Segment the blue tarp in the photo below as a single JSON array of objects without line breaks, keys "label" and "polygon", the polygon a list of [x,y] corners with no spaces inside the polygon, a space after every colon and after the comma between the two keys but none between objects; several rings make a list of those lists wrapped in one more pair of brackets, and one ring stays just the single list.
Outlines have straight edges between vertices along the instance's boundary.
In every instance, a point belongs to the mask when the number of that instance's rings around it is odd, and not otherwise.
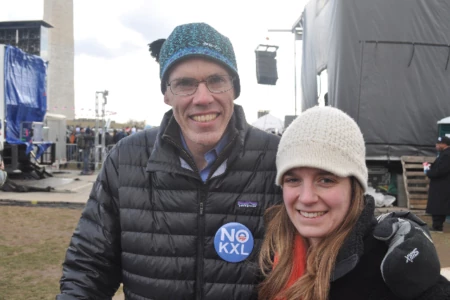
[{"label": "blue tarp", "polygon": [[[30,141],[21,140],[20,130],[22,122],[43,122],[47,108],[46,85],[46,76],[47,66],[43,59],[38,56],[28,54],[18,48],[10,46],[6,46],[5,51],[4,69],[5,87],[6,125],[6,141],[11,144],[27,144],[27,154],[32,150],[33,146]],[[52,143],[46,143],[38,146],[37,157]]]}]

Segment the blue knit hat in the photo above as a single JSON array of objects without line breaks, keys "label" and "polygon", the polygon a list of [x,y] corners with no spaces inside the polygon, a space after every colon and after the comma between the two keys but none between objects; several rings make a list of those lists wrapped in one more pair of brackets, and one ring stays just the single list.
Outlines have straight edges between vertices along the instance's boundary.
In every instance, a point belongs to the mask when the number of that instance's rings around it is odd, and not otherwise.
[{"label": "blue knit hat", "polygon": [[227,68],[235,78],[234,83],[235,95],[236,99],[240,93],[240,82],[235,55],[232,44],[229,39],[221,34],[209,25],[204,23],[192,23],[181,25],[176,27],[162,46],[159,56],[161,86],[161,90],[164,95],[166,88],[168,74],[167,71],[179,61],[188,57],[203,57],[214,60]]}]

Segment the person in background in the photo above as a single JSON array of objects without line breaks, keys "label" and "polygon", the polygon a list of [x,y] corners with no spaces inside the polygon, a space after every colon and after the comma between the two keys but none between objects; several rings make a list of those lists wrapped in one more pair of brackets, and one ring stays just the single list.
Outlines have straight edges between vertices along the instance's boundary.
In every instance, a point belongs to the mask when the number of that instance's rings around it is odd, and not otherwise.
[{"label": "person in background", "polygon": [[[440,274],[440,266],[436,251],[424,222],[414,217],[410,223],[405,214],[402,223],[403,238],[418,234],[426,236],[422,244],[399,243],[390,250],[375,228],[377,221],[374,216],[374,198],[363,195],[367,189],[368,171],[365,162],[365,143],[361,132],[355,121],[342,111],[331,107],[314,107],[303,112],[286,130],[281,138],[276,159],[277,172],[276,183],[282,188],[284,203],[267,210],[268,225],[260,256],[260,267],[266,278],[261,285],[258,299],[263,300],[287,299],[317,300],[356,299],[374,300],[383,299],[450,299],[450,283]],[[392,258],[384,259],[391,252]]]},{"label": "person in background", "polygon": [[432,226],[429,231],[440,233],[443,233],[443,226],[447,215],[450,215],[450,138],[446,136],[438,137],[436,144],[436,148],[439,154],[434,162],[430,167],[429,165],[426,174],[430,180],[426,213],[431,214],[432,216]]},{"label": "person in background", "polygon": [[113,144],[116,144],[118,142],[117,137],[118,133],[117,129],[113,129],[112,140],[113,138]]},{"label": "person in background", "polygon": [[90,128],[91,127],[87,127],[86,130],[81,129],[81,133],[78,138],[79,140],[78,145],[81,150],[82,150],[83,156],[83,169],[80,175],[90,175],[94,173],[91,169],[90,164],[90,158],[91,152],[94,146],[94,137]]},{"label": "person in background", "polygon": [[69,137],[69,144],[75,144],[76,142],[76,138],[77,132],[76,134],[76,129],[73,129]]},{"label": "person in background", "polygon": [[233,102],[240,95],[241,87],[234,50],[229,39],[204,22],[178,25],[166,40],[159,40],[150,44],[151,55],[160,63],[160,86],[164,102],[172,108],[165,114],[159,127],[139,132],[119,141],[106,157],[66,253],[58,300],[75,299],[110,299],[122,282],[126,299],[200,299],[209,300],[256,299],[260,276],[256,263],[264,232],[263,217],[265,210],[281,201],[281,190],[273,184],[276,174],[275,155],[279,140],[278,136],[256,129],[247,123],[243,108]]},{"label": "person in background", "polygon": [[113,137],[109,132],[110,131],[106,131],[105,136],[105,146],[109,146],[114,144]]},{"label": "person in background", "polygon": [[117,135],[117,139],[116,143],[117,143],[122,139],[127,136],[126,131],[125,133],[125,128],[122,128],[122,129],[118,131]]},{"label": "person in background", "polygon": [[83,148],[85,147],[84,144],[84,136],[85,128],[81,127],[76,127],[78,128],[76,136],[77,148],[77,169],[82,169],[83,159]]}]

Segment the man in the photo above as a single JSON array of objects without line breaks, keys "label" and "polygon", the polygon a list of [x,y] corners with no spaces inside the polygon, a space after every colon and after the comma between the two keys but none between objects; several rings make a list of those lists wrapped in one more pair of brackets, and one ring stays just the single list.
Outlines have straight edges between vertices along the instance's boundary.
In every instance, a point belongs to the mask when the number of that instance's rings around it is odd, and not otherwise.
[{"label": "man", "polygon": [[[275,185],[275,158],[279,137],[248,125],[242,107],[233,104],[240,93],[240,80],[233,48],[229,40],[207,24],[196,23],[177,26],[170,36],[157,47],[152,43],[152,54],[160,63],[161,90],[164,96],[164,102],[173,108],[165,114],[160,127],[139,132],[121,140],[108,154],[70,243],[63,266],[60,300],[73,299],[110,299],[122,282],[126,299],[256,299],[256,286],[261,279],[256,262],[264,232],[263,215],[267,208],[281,201],[281,192]],[[384,222],[389,228],[384,231],[393,236],[393,223]]]},{"label": "man", "polygon": [[85,146],[85,142],[84,137],[85,129],[82,127],[76,127],[79,129],[76,129],[77,133],[76,135],[77,151],[77,168],[83,170],[83,165],[82,167],[83,159],[83,149]]},{"label": "man", "polygon": [[450,215],[450,138],[446,136],[442,137],[439,137],[436,143],[436,148],[438,152],[438,156],[434,162],[426,173],[430,180],[427,206],[425,212],[432,215],[432,227],[430,231],[443,233],[443,225],[446,219],[446,215]]},{"label": "man", "polygon": [[91,150],[94,145],[94,137],[92,136],[92,132],[90,128],[88,126],[85,131],[84,128],[81,128],[81,132],[77,139],[77,143],[78,147],[82,152],[83,160],[83,169],[80,175],[90,175],[94,172],[90,169],[90,158]]}]

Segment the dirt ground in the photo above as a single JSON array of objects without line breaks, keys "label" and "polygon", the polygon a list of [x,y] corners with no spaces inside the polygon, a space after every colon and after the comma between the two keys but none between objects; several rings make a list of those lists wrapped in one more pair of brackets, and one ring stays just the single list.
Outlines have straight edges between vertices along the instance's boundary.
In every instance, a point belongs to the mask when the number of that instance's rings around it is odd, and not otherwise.
[{"label": "dirt ground", "polygon": [[[442,268],[446,267],[450,267],[450,223],[444,223],[444,233],[438,233],[432,232],[432,238],[436,247],[440,260]],[[426,222],[431,226],[432,223],[431,216],[419,216]]]},{"label": "dirt ground", "polygon": [[[82,210],[81,207],[63,208],[32,206],[18,206],[0,205],[0,300],[39,299],[53,299],[59,291],[59,280],[62,274],[62,264],[67,247]],[[441,267],[450,267],[450,224],[445,223],[444,233],[432,233],[432,237],[435,243],[441,263]],[[119,291],[114,299],[123,299],[122,291]],[[427,216],[420,216],[427,222],[431,222],[431,218]]]}]

